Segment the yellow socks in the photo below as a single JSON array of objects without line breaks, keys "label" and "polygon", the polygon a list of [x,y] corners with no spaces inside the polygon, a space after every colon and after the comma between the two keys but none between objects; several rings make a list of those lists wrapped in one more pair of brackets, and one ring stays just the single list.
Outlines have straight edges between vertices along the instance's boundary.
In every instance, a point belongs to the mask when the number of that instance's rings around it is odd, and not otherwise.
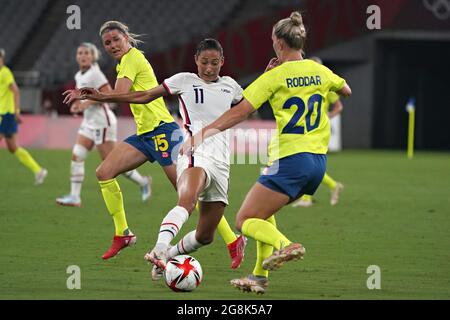
[{"label": "yellow socks", "polygon": [[[269,273],[269,271],[262,268],[262,262],[273,253],[273,247],[260,241],[257,241],[257,256],[255,266],[253,271],[252,274],[256,276],[262,276],[267,278]],[[266,221],[270,223],[275,227],[276,227],[276,223],[274,214],[270,217]]]},{"label": "yellow socks", "polygon": [[311,195],[307,195],[305,194],[300,198],[305,201],[309,201],[312,202],[313,200],[313,199]]},{"label": "yellow socks", "polygon": [[322,181],[322,183],[323,183],[328,186],[331,190],[335,189],[336,187],[337,182],[330,177],[326,172]]},{"label": "yellow socks", "polygon": [[28,151],[22,148],[17,148],[14,154],[22,164],[32,171],[35,175],[41,171],[41,168],[29,153]]},{"label": "yellow socks", "polygon": [[235,234],[231,228],[229,224],[224,216],[223,215],[218,225],[217,229],[219,233],[227,245],[235,241],[237,238]]},{"label": "yellow socks", "polygon": [[246,236],[250,237],[256,240],[272,246],[278,250],[283,246],[284,247],[292,243],[291,241],[284,236],[273,224],[265,220],[254,218],[249,219],[245,220],[242,226],[242,233]]},{"label": "yellow socks", "polygon": [[117,183],[116,179],[110,179],[112,180],[99,181],[104,200],[108,210],[114,221],[115,229],[115,236],[121,236],[125,235],[124,232],[128,231],[128,227],[125,214],[122,195],[119,184]]}]

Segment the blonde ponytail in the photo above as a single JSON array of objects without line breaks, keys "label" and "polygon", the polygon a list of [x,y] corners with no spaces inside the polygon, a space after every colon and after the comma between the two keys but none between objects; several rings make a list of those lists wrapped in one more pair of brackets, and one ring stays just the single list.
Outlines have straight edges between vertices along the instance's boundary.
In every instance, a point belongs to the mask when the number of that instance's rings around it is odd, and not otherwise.
[{"label": "blonde ponytail", "polygon": [[285,40],[289,47],[296,50],[300,50],[303,49],[307,34],[303,21],[302,15],[296,11],[291,13],[290,17],[281,20],[276,23],[273,28],[274,33],[277,38]]}]

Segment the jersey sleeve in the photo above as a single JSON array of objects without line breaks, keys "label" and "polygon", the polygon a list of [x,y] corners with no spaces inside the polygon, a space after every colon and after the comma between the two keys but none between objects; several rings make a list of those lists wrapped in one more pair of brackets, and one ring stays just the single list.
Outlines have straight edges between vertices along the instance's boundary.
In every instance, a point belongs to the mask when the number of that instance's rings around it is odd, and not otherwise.
[{"label": "jersey sleeve", "polygon": [[183,91],[183,87],[186,77],[186,73],[178,73],[169,78],[165,79],[162,84],[170,95],[176,95],[182,92]]},{"label": "jersey sleeve", "polygon": [[342,78],[335,74],[329,69],[327,67],[323,66],[325,74],[326,74],[329,82],[329,90],[334,92],[338,91],[344,87],[346,83],[346,81]]},{"label": "jersey sleeve", "polygon": [[123,57],[121,62],[118,66],[118,70],[117,79],[123,78],[127,78],[131,80],[134,83],[136,76],[138,73],[137,62],[132,60],[133,56],[128,54]]},{"label": "jersey sleeve", "polygon": [[263,74],[247,87],[243,92],[243,96],[246,100],[250,102],[254,109],[258,109],[264,102],[268,101],[271,96],[273,92],[272,87],[273,82],[274,83],[274,69]]},{"label": "jersey sleeve", "polygon": [[109,84],[109,83],[106,77],[100,69],[98,67],[92,75],[90,86],[91,84],[93,88],[99,89],[105,85],[105,84]]},{"label": "jersey sleeve", "polygon": [[235,88],[234,92],[234,96],[232,101],[232,105],[235,105],[239,103],[243,98],[243,90],[241,86],[235,81],[233,79],[234,84],[234,88]]}]

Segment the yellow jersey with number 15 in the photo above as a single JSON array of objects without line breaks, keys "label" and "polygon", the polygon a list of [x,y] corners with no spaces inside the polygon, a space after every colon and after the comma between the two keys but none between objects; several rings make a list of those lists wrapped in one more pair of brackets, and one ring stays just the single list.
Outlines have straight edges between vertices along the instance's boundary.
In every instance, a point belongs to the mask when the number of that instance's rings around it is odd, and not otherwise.
[{"label": "yellow jersey with number 15", "polygon": [[330,91],[337,91],[343,88],[345,84],[345,80],[335,74],[326,67],[311,60],[288,61],[275,68],[263,74],[245,89],[242,96],[257,110],[264,102],[268,101],[272,107],[277,126],[276,132],[269,146],[269,163],[294,154],[305,152],[317,154],[327,154],[330,133],[330,126],[324,105],[327,101],[327,96]]},{"label": "yellow jersey with number 15", "polygon": [[[116,68],[117,72],[117,78],[129,78],[133,83],[131,88],[131,92],[148,90],[157,86],[158,84],[154,71],[142,52],[133,47],[122,57]],[[162,97],[145,104],[129,104],[137,126],[137,134],[140,135],[144,133],[152,131],[158,126],[161,121],[168,123],[174,122],[173,118],[166,107]]]}]

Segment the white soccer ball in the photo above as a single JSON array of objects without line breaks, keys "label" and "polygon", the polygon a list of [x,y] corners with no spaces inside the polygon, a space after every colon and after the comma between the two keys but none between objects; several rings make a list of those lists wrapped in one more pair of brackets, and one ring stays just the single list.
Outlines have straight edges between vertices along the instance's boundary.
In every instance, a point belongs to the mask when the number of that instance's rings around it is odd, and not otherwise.
[{"label": "white soccer ball", "polygon": [[196,259],[191,256],[187,255],[179,255],[174,257],[167,262],[166,267],[164,271],[164,278],[167,285],[171,289],[176,292],[187,292],[192,291],[197,288],[200,284],[202,280],[203,275],[201,265]]}]

